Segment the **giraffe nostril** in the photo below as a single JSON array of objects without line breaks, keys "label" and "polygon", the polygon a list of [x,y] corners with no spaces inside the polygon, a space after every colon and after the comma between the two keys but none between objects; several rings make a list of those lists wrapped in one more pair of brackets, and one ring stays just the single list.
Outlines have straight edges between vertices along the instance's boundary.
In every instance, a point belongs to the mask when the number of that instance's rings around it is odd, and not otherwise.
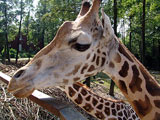
[{"label": "giraffe nostril", "polygon": [[17,72],[14,76],[14,78],[18,78],[24,74],[25,70],[21,70]]}]

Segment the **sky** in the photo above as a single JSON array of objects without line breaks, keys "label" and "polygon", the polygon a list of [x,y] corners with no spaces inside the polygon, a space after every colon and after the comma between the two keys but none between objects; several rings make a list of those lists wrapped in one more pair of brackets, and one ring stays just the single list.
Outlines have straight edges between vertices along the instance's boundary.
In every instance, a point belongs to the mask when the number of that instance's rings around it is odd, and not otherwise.
[{"label": "sky", "polygon": [[39,0],[34,0],[33,4],[35,8],[38,4]]}]

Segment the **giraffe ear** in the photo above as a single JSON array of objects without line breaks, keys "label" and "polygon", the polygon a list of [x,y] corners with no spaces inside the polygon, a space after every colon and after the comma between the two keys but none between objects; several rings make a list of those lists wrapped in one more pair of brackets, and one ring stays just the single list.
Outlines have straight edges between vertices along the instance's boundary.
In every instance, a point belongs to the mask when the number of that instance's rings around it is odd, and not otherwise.
[{"label": "giraffe ear", "polygon": [[82,3],[81,9],[79,14],[78,17],[84,16],[89,10],[91,5],[89,1],[90,0],[83,0]]},{"label": "giraffe ear", "polygon": [[102,16],[102,20],[103,32],[103,36],[106,37],[110,36],[110,37],[114,36],[114,31],[112,27],[111,22],[108,16],[105,14],[103,9],[101,9]]}]

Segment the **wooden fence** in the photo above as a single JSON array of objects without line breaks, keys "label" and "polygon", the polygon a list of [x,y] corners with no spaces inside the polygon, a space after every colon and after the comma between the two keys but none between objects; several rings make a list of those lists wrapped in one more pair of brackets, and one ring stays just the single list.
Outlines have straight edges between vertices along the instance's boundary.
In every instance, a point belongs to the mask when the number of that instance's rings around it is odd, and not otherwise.
[{"label": "wooden fence", "polygon": [[[37,90],[35,90],[32,95],[31,95],[27,98],[34,102],[46,109],[50,112],[58,117],[62,120],[88,120],[85,117],[74,108],[73,107],[73,106],[64,102],[60,101],[57,100],[52,97],[49,96]],[[0,73],[0,80],[7,84],[8,84],[11,78],[7,75],[1,72]]]}]

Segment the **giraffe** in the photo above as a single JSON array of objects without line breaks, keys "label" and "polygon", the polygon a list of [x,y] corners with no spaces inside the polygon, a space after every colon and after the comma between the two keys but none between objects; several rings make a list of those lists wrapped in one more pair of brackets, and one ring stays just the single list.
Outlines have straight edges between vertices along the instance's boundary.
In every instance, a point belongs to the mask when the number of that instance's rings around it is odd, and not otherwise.
[{"label": "giraffe", "polygon": [[110,99],[112,98],[106,98],[100,97],[94,93],[86,86],[79,82],[76,82],[76,83],[69,85],[62,86],[57,88],[59,88],[67,94],[68,98],[69,98],[76,104],[83,109],[89,114],[97,118],[97,119],[106,120],[140,120],[135,112],[130,105],[120,100]]},{"label": "giraffe", "polygon": [[68,85],[82,80],[99,72],[103,72],[113,79],[116,84],[120,89],[139,117],[143,120],[160,120],[160,86],[157,81],[153,78],[147,70],[121,42],[115,35],[113,30],[108,16],[107,16],[102,9],[102,19],[99,18],[99,11],[101,0],[93,0],[92,5],[90,9],[88,4],[83,4],[79,14],[75,21],[67,21],[61,25],[54,39],[45,47],[37,53],[34,57],[28,64],[21,68],[15,73],[10,82],[8,87],[8,91],[12,93],[17,97],[23,98],[29,96],[36,89],[47,88],[47,87]]}]

